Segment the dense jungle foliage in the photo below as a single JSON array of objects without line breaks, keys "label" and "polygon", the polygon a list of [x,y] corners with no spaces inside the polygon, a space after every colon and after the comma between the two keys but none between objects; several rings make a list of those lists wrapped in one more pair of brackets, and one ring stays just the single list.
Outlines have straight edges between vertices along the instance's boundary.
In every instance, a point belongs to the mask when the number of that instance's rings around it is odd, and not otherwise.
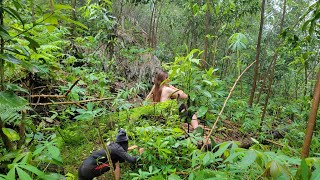
[{"label": "dense jungle foliage", "polygon": [[[0,173],[0,179],[77,179],[79,165],[94,151],[102,148],[114,140],[119,129],[124,128],[130,137],[129,145],[136,145],[145,149],[138,162],[134,164],[121,163],[121,179],[186,179],[190,180],[215,179],[320,179],[320,127],[315,125],[320,123],[319,101],[320,97],[320,0],[127,0],[0,0]],[[155,74],[160,69],[169,72],[170,83],[188,94],[188,100],[171,100],[155,104],[144,100],[152,87]],[[189,105],[188,113],[197,114],[204,131],[189,131],[187,122],[192,119],[182,118],[177,109],[182,102]],[[112,170],[97,179],[113,179]],[[211,141],[212,149],[204,149],[202,141]],[[138,150],[134,150],[129,154],[138,155]]]}]

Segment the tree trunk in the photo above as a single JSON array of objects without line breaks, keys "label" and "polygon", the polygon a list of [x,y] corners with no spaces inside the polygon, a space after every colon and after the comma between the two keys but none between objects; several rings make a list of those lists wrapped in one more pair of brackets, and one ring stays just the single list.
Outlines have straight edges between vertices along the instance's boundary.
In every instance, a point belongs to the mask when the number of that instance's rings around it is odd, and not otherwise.
[{"label": "tree trunk", "polygon": [[[72,8],[72,18],[75,22],[77,20],[76,15],[76,0],[71,0]],[[74,23],[72,23],[71,28],[71,35],[74,39],[75,35],[75,31],[76,27]]]},{"label": "tree trunk", "polygon": [[207,0],[206,6],[207,4],[206,14],[205,27],[205,31],[204,46],[204,57],[202,63],[202,67],[205,68],[207,67],[207,58],[208,42],[208,37],[207,37],[209,33],[209,13],[210,15],[209,1]]},{"label": "tree trunk", "polygon": [[262,92],[265,88],[266,86],[266,81],[270,71],[271,71],[271,66],[272,68],[273,61],[271,61],[264,76],[263,75],[263,80],[261,84],[261,85],[256,101],[256,103],[259,103]]},{"label": "tree trunk", "polygon": [[25,141],[25,123],[26,117],[27,113],[26,115],[26,110],[23,110],[22,113],[22,118],[20,122],[19,129],[19,133],[20,139],[17,144],[17,149],[21,148],[22,144],[23,145]]},{"label": "tree trunk", "polygon": [[32,0],[30,3],[31,7],[32,19],[32,21],[35,21],[35,8],[34,1]]},{"label": "tree trunk", "polygon": [[161,16],[161,11],[164,4],[163,0],[162,2],[163,3],[159,5],[158,11],[158,15],[156,17],[154,25],[155,24],[154,30],[155,28],[154,39],[154,48],[158,47],[157,46],[158,37],[157,39],[158,32],[158,28],[159,20]]},{"label": "tree trunk", "polygon": [[304,64],[305,68],[304,66],[305,70],[304,69],[305,74],[305,81],[304,92],[303,93],[305,97],[307,92],[308,77],[308,63],[306,60]]},{"label": "tree trunk", "polygon": [[[277,61],[277,51],[275,48],[275,50],[272,62],[271,72],[270,74],[268,88],[264,106],[260,123],[260,128],[261,128],[264,121],[264,119],[268,103],[268,102],[271,92],[273,81],[274,76],[275,68]],[[283,11],[280,26],[279,34],[281,34],[284,25],[284,21],[286,10],[286,0],[284,0]],[[277,44],[276,47],[278,46]]]},{"label": "tree trunk", "polygon": [[[0,87],[3,92],[4,89],[4,70],[5,62],[3,58],[0,58],[0,79],[1,87]],[[2,27],[4,23],[3,18],[4,20],[3,13],[2,9],[1,8],[0,11],[0,23]],[[1,35],[0,43],[1,41],[1,48],[0,46],[1,50],[1,54],[3,54],[4,50],[4,40]],[[3,0],[0,0],[0,5],[2,8],[3,4]],[[1,128],[0,130],[1,132]]]},{"label": "tree trunk", "polygon": [[193,21],[192,34],[192,38],[191,49],[190,50],[195,48],[197,43],[197,33],[196,28],[197,30],[197,24],[194,16],[193,19],[194,17]]},{"label": "tree trunk", "polygon": [[149,43],[149,47],[152,47],[153,49],[154,45],[155,25],[154,23],[156,22],[154,21],[156,14],[156,0],[155,1],[150,3],[152,3],[152,11],[150,21],[149,35],[150,39],[149,37],[150,42]]},{"label": "tree trunk", "polygon": [[315,127],[316,123],[317,112],[318,110],[320,98],[320,69],[317,76],[317,81],[315,87],[313,100],[311,110],[309,116],[306,133],[304,140],[304,143],[302,149],[301,158],[305,158],[308,157],[312,138],[313,131]]},{"label": "tree trunk", "polygon": [[261,11],[260,27],[259,30],[258,38],[256,50],[256,59],[255,57],[256,64],[255,62],[254,77],[252,83],[252,87],[248,104],[250,108],[251,107],[252,107],[253,100],[255,92],[257,80],[258,73],[259,69],[259,60],[261,45],[261,41],[263,29],[264,19],[265,1],[266,0],[262,0]]},{"label": "tree trunk", "polygon": [[51,13],[54,13],[54,0],[49,0],[50,7],[51,11]]},{"label": "tree trunk", "polygon": [[122,13],[123,13],[124,0],[121,0],[120,2],[120,6],[119,17],[118,17],[120,20],[122,30],[124,31],[124,18]]},{"label": "tree trunk", "polygon": [[[3,133],[2,128],[4,128],[4,125],[1,118],[0,119],[0,135],[4,144],[6,149],[9,150],[13,150],[13,146],[11,142],[5,134]],[[4,69],[5,63],[4,59],[1,58],[0,61],[0,65],[1,87],[0,87],[2,92],[3,91],[5,90],[4,85]],[[4,52],[4,40],[1,35],[0,43],[1,41],[0,52],[2,55]],[[0,11],[0,23],[2,27],[4,23],[4,21],[3,12],[1,8]],[[3,4],[3,0],[0,0],[0,5],[2,8]]]},{"label": "tree trunk", "polygon": [[212,66],[214,69],[216,65],[216,55],[217,51],[218,39],[216,39],[214,46],[213,50],[214,49],[213,55]]}]

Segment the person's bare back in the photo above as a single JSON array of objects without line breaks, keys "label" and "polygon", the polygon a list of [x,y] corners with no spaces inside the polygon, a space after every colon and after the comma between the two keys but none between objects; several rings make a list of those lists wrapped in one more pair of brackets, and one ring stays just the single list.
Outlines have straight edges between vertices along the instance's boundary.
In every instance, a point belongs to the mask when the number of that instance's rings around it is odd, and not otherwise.
[{"label": "person's bare back", "polygon": [[160,101],[161,102],[165,101],[169,99],[173,99],[177,98],[184,99],[188,98],[187,94],[171,85],[167,86],[164,86],[162,89]]}]

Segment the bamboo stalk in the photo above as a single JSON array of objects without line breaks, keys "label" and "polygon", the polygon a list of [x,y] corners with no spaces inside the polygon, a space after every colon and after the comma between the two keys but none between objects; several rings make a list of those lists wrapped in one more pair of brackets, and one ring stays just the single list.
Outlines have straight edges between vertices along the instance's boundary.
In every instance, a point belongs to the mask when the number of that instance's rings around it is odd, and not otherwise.
[{"label": "bamboo stalk", "polygon": [[256,60],[253,62],[248,66],[244,69],[244,70],[238,77],[230,91],[228,96],[225,101],[221,110],[212,128],[211,129],[209,134],[205,141],[205,142],[201,148],[201,152],[206,144],[207,144],[212,133],[217,124],[218,120],[219,122],[220,117],[223,112],[227,102],[230,98],[232,93],[234,90],[237,84],[237,83],[243,75],[256,61]]},{"label": "bamboo stalk", "polygon": [[39,105],[43,106],[50,105],[59,105],[70,104],[74,104],[83,103],[90,102],[101,101],[110,100],[113,98],[103,98],[99,99],[93,99],[78,101],[62,102],[58,102],[42,103],[30,103],[30,105],[35,106]]},{"label": "bamboo stalk", "polygon": [[[67,96],[78,82],[79,82],[80,79],[77,79],[73,84],[68,90],[65,95],[46,95],[42,94],[30,95],[29,97],[33,98],[37,97],[42,98],[66,98]],[[41,87],[36,87],[39,88],[43,88],[48,86],[39,86]],[[37,88],[32,88],[35,89]]]},{"label": "bamboo stalk", "polygon": [[41,94],[37,94],[35,95],[31,95],[27,97],[34,98],[38,98],[36,97],[43,98],[64,98],[67,96],[63,95],[49,95]]},{"label": "bamboo stalk", "polygon": [[285,146],[275,141],[269,140],[270,139],[266,139],[264,140],[278,146],[284,147]]},{"label": "bamboo stalk", "polygon": [[79,82],[80,79],[77,79],[69,89],[64,96],[66,97],[71,91],[75,85]]}]

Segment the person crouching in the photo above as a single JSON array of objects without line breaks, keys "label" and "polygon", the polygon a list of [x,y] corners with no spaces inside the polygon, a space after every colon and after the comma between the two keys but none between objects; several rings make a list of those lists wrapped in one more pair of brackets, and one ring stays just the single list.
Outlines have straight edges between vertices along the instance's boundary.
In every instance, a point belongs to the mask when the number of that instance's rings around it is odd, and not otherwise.
[{"label": "person crouching", "polygon": [[[111,165],[109,164],[108,159],[106,153],[104,149],[101,149],[101,150],[93,152],[87,159],[86,158],[78,169],[78,179],[81,180],[91,180],[95,177],[97,177],[103,174],[111,169]],[[128,149],[128,142],[129,138],[126,134],[126,130],[120,129],[116,137],[116,142],[114,143],[109,144],[107,147],[110,154],[111,160],[113,164],[116,180],[120,179],[120,169],[119,162],[123,162],[126,161],[130,163],[135,163],[137,160],[137,156],[132,156],[127,153]],[[143,148],[139,148],[140,155],[143,151]],[[137,146],[133,147],[136,148]]]}]

